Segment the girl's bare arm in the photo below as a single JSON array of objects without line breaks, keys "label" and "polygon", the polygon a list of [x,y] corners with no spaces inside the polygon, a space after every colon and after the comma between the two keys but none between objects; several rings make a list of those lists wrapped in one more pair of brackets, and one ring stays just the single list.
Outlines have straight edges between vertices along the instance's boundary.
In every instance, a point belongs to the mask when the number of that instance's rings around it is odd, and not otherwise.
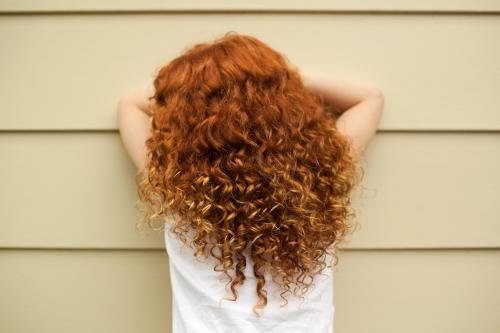
[{"label": "girl's bare arm", "polygon": [[314,93],[323,97],[325,101],[337,107],[341,112],[337,120],[337,129],[350,140],[353,148],[353,157],[357,160],[364,152],[376,133],[385,104],[385,98],[383,92],[378,88],[371,85],[340,78],[330,77],[314,73],[303,73],[302,76],[304,84],[307,88],[311,89]]},{"label": "girl's bare arm", "polygon": [[146,148],[145,143],[150,133],[151,110],[154,106],[154,101],[147,99],[154,95],[154,89],[151,85],[143,88],[134,90],[129,92],[120,98],[117,109],[118,113],[117,118],[119,131],[121,139],[128,154],[135,166],[139,169],[145,166],[146,160]]}]

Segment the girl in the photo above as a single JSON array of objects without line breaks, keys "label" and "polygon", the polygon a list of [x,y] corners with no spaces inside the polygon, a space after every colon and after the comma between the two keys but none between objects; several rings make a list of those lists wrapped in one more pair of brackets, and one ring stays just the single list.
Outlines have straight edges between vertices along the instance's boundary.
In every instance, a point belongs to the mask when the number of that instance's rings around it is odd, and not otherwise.
[{"label": "girl", "polygon": [[138,169],[136,179],[145,217],[140,221],[152,227],[154,221],[161,220],[168,255],[173,298],[172,309],[173,332],[332,332],[334,319],[332,264],[337,263],[335,250],[351,229],[350,218],[354,216],[349,195],[362,178],[358,161],[376,132],[384,106],[384,96],[380,89],[370,85],[302,72],[288,62],[286,57],[255,37],[230,32],[209,43],[197,44],[159,69],[151,87],[132,92],[121,98],[118,108],[118,127],[125,148]]}]

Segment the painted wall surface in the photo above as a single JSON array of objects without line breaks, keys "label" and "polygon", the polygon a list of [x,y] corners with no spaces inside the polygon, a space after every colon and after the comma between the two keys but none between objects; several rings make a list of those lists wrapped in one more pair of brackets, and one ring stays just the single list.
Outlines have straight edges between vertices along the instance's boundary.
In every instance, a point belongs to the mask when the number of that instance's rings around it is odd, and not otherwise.
[{"label": "painted wall surface", "polygon": [[99,1],[60,1],[8,0],[0,2],[0,202],[0,333],[94,332],[99,333],[171,332],[171,294],[167,256],[161,234],[140,235],[134,225],[140,216],[134,207],[136,197],[133,166],[121,144],[116,123],[116,103],[123,92],[151,81],[155,71],[185,48],[233,30],[254,35],[276,48],[301,68],[368,81],[380,86],[386,95],[386,108],[379,130],[363,161],[366,172],[364,191],[353,194],[360,228],[340,252],[340,263],[335,269],[335,333],[444,333],[500,333],[500,159],[500,2],[492,0],[401,1],[387,0],[347,2],[340,4],[322,0],[236,2],[224,0],[169,2],[153,0]]}]

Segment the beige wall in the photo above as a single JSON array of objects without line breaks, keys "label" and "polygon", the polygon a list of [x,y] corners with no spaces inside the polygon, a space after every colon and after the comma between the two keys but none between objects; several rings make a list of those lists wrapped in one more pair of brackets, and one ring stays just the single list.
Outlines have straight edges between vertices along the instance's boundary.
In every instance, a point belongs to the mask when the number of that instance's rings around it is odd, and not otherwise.
[{"label": "beige wall", "polygon": [[120,143],[116,125],[115,107],[120,94],[152,79],[154,71],[189,45],[216,37],[229,30],[253,34],[287,55],[299,67],[358,78],[379,85],[386,93],[386,112],[364,162],[367,173],[364,191],[354,194],[361,227],[342,250],[335,278],[335,333],[460,332],[500,333],[500,109],[500,43],[500,2],[493,0],[400,1],[390,0],[335,2],[321,0],[237,2],[226,0],[162,2],[153,0],[99,1],[62,1],[8,0],[0,2],[1,81],[0,86],[0,333],[49,332],[170,332],[170,284],[162,234],[142,236],[136,230],[134,169]]}]

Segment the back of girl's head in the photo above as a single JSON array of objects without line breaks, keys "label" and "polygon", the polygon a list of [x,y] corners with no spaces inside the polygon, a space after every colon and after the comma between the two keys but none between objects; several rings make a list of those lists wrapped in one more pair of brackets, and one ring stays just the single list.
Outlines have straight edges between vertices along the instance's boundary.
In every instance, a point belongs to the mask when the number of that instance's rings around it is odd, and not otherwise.
[{"label": "back of girl's head", "polygon": [[[334,115],[328,112],[326,106],[304,86],[299,71],[288,62],[286,57],[255,37],[231,32],[211,42],[195,45],[159,69],[154,81],[156,107],[153,111],[151,137],[147,140],[148,160],[146,167],[138,173],[139,197],[146,206],[144,219],[151,227],[154,220],[173,212],[177,218],[171,221],[170,229],[181,241],[193,246],[196,255],[211,255],[220,262],[213,268],[228,274],[233,298],[237,299],[237,287],[245,280],[244,269],[247,263],[243,251],[247,248],[254,262],[259,302],[253,309],[264,307],[267,302],[264,274],[269,269],[275,282],[283,287],[281,295],[284,300],[289,292],[301,298],[313,283],[313,278],[327,266],[325,259],[327,254],[335,254],[334,250],[350,229],[350,218],[355,216],[350,204],[350,193],[358,182],[356,163],[351,159],[349,141],[336,130]],[[185,236],[190,230],[194,232],[192,240]]]}]

